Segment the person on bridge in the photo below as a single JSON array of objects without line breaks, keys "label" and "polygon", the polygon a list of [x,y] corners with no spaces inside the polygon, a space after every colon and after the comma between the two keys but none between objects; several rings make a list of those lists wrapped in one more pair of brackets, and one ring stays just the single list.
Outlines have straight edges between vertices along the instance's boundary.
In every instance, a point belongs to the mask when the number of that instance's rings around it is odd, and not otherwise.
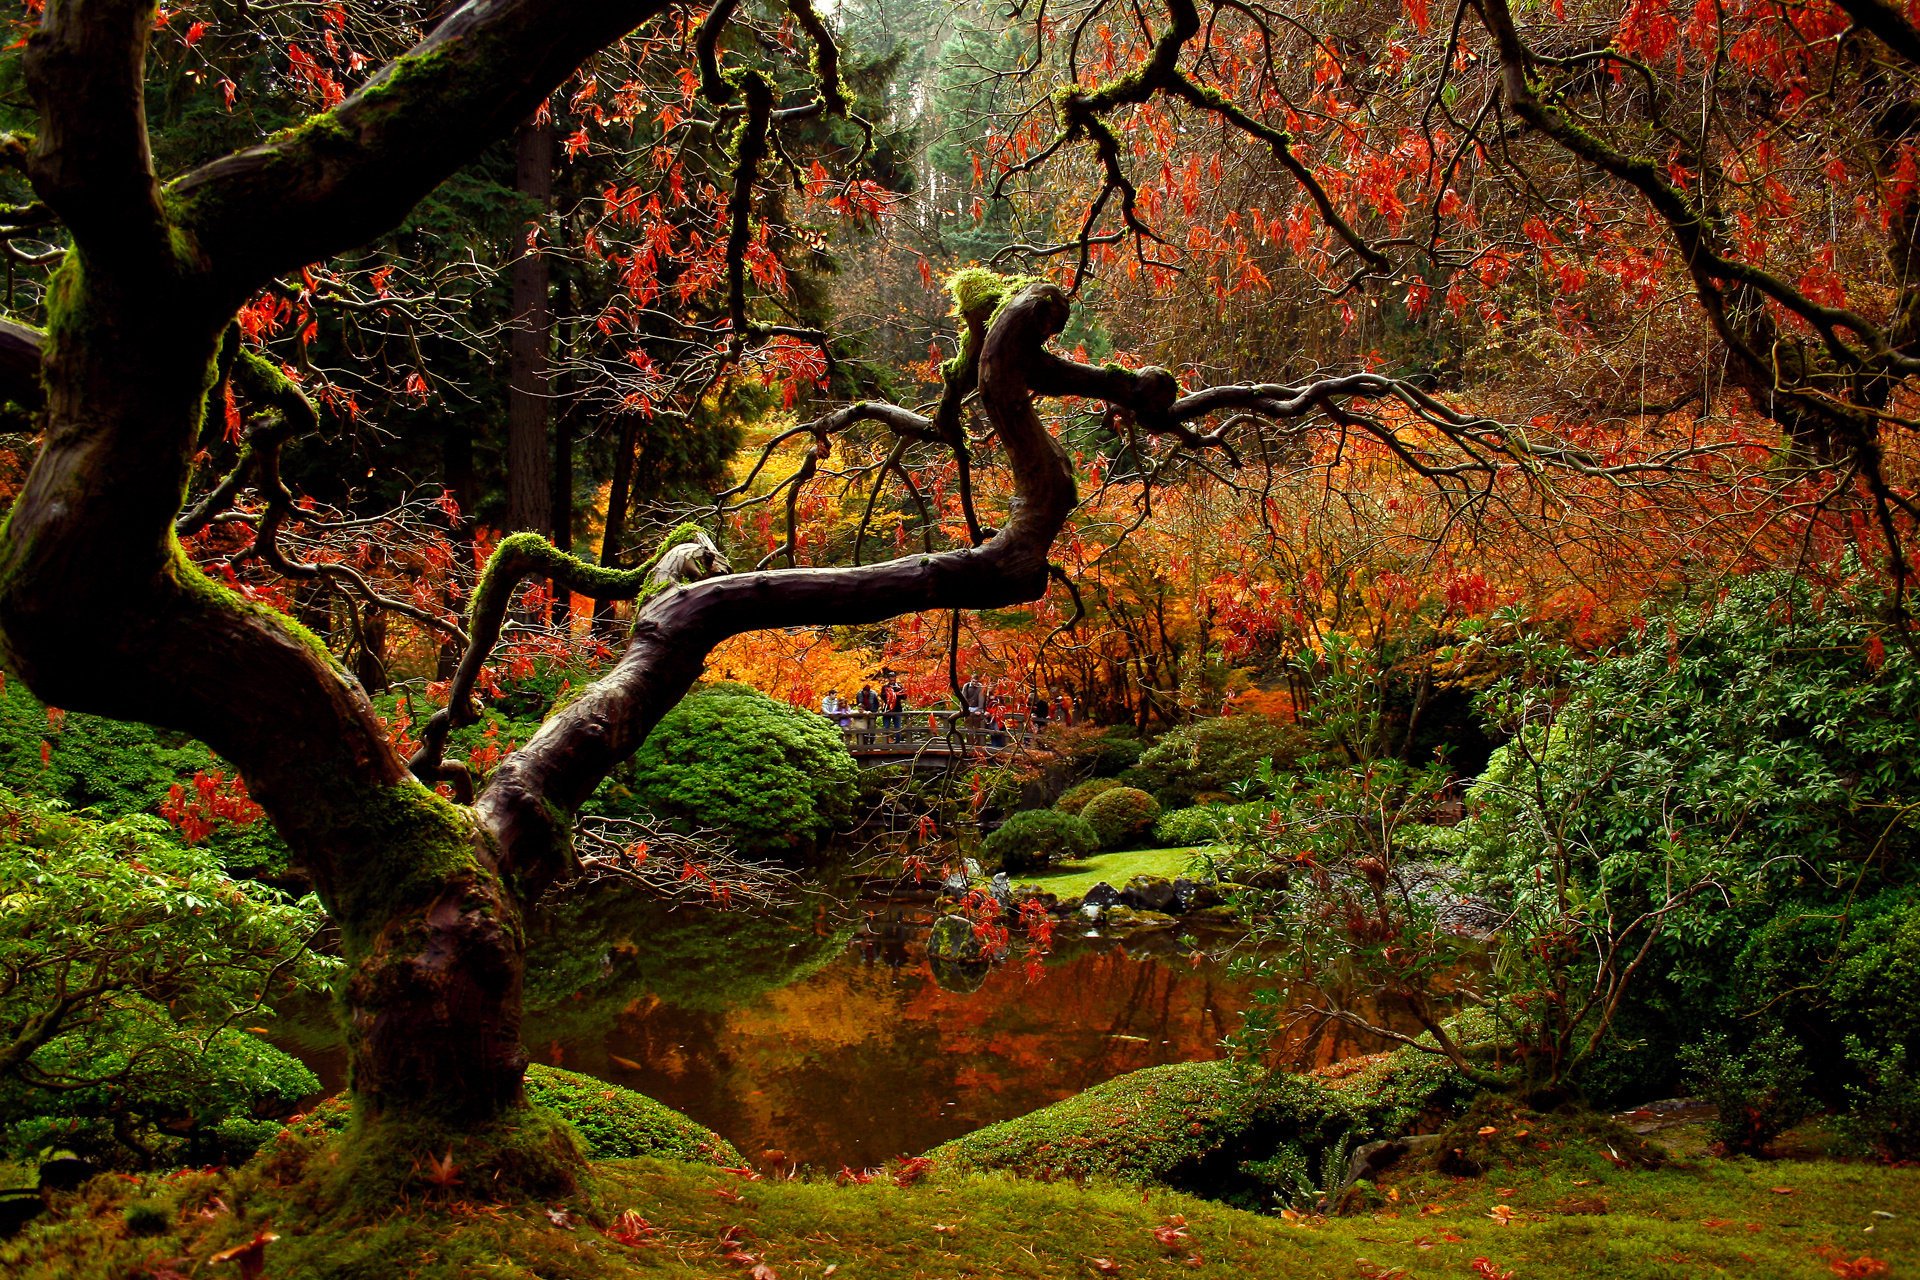
[{"label": "person on bridge", "polygon": [[881,707],[880,697],[873,688],[870,682],[864,682],[856,696],[855,703],[860,713],[859,718],[860,744],[869,746],[874,745],[876,738],[874,731],[875,719]]},{"label": "person on bridge", "polygon": [[905,707],[904,689],[890,671],[886,673],[886,682],[880,691],[880,701],[884,712],[883,723],[891,742],[901,742],[902,717]]},{"label": "person on bridge", "polygon": [[960,688],[960,696],[966,729],[977,733],[984,724],[984,713],[986,699],[985,690],[976,677],[971,676]]},{"label": "person on bridge", "polygon": [[1044,731],[1047,726],[1050,708],[1046,697],[1037,687],[1030,698],[1028,709],[1028,718],[1031,731],[1036,734]]}]

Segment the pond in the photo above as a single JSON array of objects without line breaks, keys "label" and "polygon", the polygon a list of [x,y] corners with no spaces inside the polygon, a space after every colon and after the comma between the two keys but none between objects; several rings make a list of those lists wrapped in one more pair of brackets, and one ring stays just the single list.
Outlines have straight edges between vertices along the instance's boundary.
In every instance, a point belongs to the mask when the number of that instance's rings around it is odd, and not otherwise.
[{"label": "pond", "polygon": [[[570,899],[541,916],[530,947],[526,1039],[533,1058],[645,1093],[716,1129],[756,1164],[862,1168],[921,1152],[965,1132],[1042,1107],[1126,1072],[1159,1064],[1215,1058],[1248,1002],[1248,987],[1214,957],[1231,939],[1211,936],[1197,952],[1166,931],[1125,940],[1105,936],[1076,917],[1060,923],[1051,952],[1033,975],[1018,961],[956,978],[928,963],[923,942],[934,911],[925,900],[809,898],[772,914],[671,906],[613,884]],[[345,1080],[338,1040],[308,1018],[309,1033],[288,1043],[336,1090]],[[1317,1064],[1381,1047],[1331,1029],[1291,1047]]]}]

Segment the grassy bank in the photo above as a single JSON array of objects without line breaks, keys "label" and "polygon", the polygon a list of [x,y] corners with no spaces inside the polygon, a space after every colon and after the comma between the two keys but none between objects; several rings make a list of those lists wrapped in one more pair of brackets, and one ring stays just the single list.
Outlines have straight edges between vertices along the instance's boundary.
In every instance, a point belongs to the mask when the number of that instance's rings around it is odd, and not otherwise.
[{"label": "grassy bank", "polygon": [[1095,884],[1104,881],[1119,890],[1135,875],[1150,875],[1173,879],[1187,874],[1195,849],[1185,847],[1113,852],[1019,876],[1018,883],[1032,883],[1063,898],[1081,897]]},{"label": "grassy bank", "polygon": [[[567,1203],[484,1206],[458,1201],[406,1203],[372,1219],[326,1223],[297,1182],[278,1187],[258,1170],[143,1180],[100,1178],[68,1206],[66,1218],[0,1247],[0,1270],[24,1280],[78,1280],[146,1274],[242,1275],[211,1256],[266,1235],[263,1277],[538,1277],[589,1280],[623,1277],[1045,1277],[1181,1274],[1286,1278],[1417,1277],[1614,1280],[1710,1276],[1817,1278],[1911,1274],[1920,1264],[1920,1171],[1826,1161],[1685,1159],[1653,1170],[1619,1167],[1594,1128],[1520,1114],[1466,1153],[1486,1170],[1468,1178],[1415,1167],[1387,1174],[1370,1192],[1375,1207],[1350,1217],[1255,1215],[1174,1193],[1105,1184],[1040,1183],[907,1167],[866,1184],[751,1178],[739,1172],[653,1160],[600,1162],[585,1193]],[[1675,1149],[1696,1149],[1698,1135],[1681,1135]]]}]

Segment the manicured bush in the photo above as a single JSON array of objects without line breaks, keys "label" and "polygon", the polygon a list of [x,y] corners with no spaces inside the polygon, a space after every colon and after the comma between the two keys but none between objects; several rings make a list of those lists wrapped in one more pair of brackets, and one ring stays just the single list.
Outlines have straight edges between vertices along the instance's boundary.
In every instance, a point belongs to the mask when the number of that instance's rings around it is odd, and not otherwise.
[{"label": "manicured bush", "polygon": [[1745,1049],[1736,1049],[1725,1037],[1716,1033],[1682,1050],[1678,1059],[1701,1096],[1717,1109],[1709,1130],[1728,1151],[1763,1156],[1775,1138],[1813,1113],[1817,1105],[1808,1088],[1810,1081],[1799,1045],[1776,1028],[1770,1028]]},{"label": "manicured bush", "polygon": [[1063,813],[1079,815],[1091,800],[1122,785],[1117,778],[1101,777],[1081,782],[1067,789],[1054,803],[1054,808]]},{"label": "manicured bush", "polygon": [[1234,788],[1295,768],[1309,752],[1309,744],[1301,729],[1257,714],[1209,718],[1178,727],[1161,736],[1121,777],[1125,784],[1151,792],[1165,808],[1189,807],[1204,793],[1231,793]]},{"label": "manicured bush", "polygon": [[715,684],[688,696],[659,722],[624,773],[625,795],[619,782],[603,788],[595,807],[613,815],[642,810],[693,828],[718,829],[749,853],[806,852],[852,815],[859,772],[836,727],[817,713],[782,703],[742,684]]},{"label": "manicured bush", "polygon": [[985,840],[983,847],[987,857],[1010,875],[1031,872],[1058,862],[1087,856],[1098,851],[1101,846],[1094,828],[1077,815],[1051,810],[1029,810],[1014,814]]},{"label": "manicured bush", "polygon": [[1118,787],[1102,793],[1087,804],[1081,815],[1098,837],[1102,849],[1113,850],[1140,847],[1153,830],[1162,809],[1152,796],[1136,788]]}]

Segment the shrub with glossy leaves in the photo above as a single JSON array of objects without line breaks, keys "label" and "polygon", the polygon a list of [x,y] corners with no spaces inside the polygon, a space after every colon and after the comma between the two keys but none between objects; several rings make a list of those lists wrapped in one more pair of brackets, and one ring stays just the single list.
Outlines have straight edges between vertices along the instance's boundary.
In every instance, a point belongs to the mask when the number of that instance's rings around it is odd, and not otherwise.
[{"label": "shrub with glossy leaves", "polygon": [[271,1018],[270,1000],[322,988],[336,964],[307,950],[323,921],[317,902],[224,876],[210,850],[179,845],[160,818],[137,816],[105,822],[63,812],[54,804],[0,792],[0,989],[0,1128],[8,1154],[25,1155],[52,1143],[118,1166],[241,1158],[277,1127],[264,1117],[289,1109],[319,1084],[306,1068],[247,1029]]},{"label": "shrub with glossy leaves", "polygon": [[[1756,1146],[1809,1102],[1861,1111],[1902,1090],[1903,1063],[1920,1060],[1920,1023],[1906,994],[1919,969],[1920,832],[1904,817],[1920,805],[1920,663],[1889,634],[1876,581],[1860,572],[1842,593],[1776,573],[1743,579],[1706,605],[1675,608],[1598,662],[1586,662],[1544,641],[1524,637],[1508,648],[1507,667],[1530,673],[1496,685],[1486,701],[1496,720],[1515,732],[1467,795],[1471,817],[1457,829],[1479,895],[1513,914],[1496,942],[1504,974],[1532,970],[1541,989],[1588,990],[1595,956],[1639,956],[1617,1010],[1633,1031],[1607,1035],[1579,1082],[1609,1103],[1671,1092],[1681,1048],[1692,1042],[1709,1084],[1757,1115],[1747,1134],[1724,1134],[1733,1145]],[[1539,967],[1534,938],[1571,936],[1564,966]],[[1601,1008],[1570,1029],[1576,1046],[1605,1031]]]},{"label": "shrub with glossy leaves", "polygon": [[1081,815],[1098,836],[1102,849],[1115,850],[1140,847],[1153,832],[1162,809],[1152,796],[1136,788],[1118,787],[1102,793],[1087,804]]},{"label": "shrub with glossy leaves", "polygon": [[783,703],[745,685],[722,682],[694,692],[661,719],[624,773],[624,782],[605,787],[595,806],[612,814],[639,809],[693,828],[717,829],[750,853],[806,852],[851,816],[858,789],[858,770],[836,727],[819,714]]},{"label": "shrub with glossy leaves", "polygon": [[1014,814],[985,840],[983,848],[988,858],[1011,875],[1035,871],[1058,862],[1087,856],[1099,851],[1100,842],[1093,828],[1080,816],[1054,810],[1029,810]]}]

